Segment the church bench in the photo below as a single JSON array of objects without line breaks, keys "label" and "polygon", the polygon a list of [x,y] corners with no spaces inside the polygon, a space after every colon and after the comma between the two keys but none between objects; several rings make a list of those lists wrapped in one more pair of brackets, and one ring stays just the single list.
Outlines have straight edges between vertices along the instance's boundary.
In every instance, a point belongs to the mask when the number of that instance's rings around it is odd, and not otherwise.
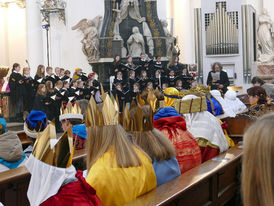
[{"label": "church bench", "polygon": [[179,205],[204,206],[217,205],[223,205],[233,198],[239,188],[239,183],[238,179],[239,175],[238,171],[241,165],[242,149],[237,146],[213,159],[206,162],[199,166],[188,171],[179,177],[165,184],[158,187],[150,192],[139,197],[135,200],[125,205],[128,206],[143,206],[166,205],[174,206]]},{"label": "church bench", "polygon": [[[1,202],[6,206],[28,206],[29,204],[27,197],[27,192],[30,179],[30,174],[26,168],[26,167],[23,166],[18,168],[0,173],[0,202]],[[80,168],[76,167],[82,165],[80,169],[85,168],[85,164],[84,159],[86,155],[85,153],[85,149],[81,150],[79,150],[75,152],[73,159],[73,165],[78,169]]]},{"label": "church bench", "polygon": [[24,131],[19,131],[18,130],[17,135],[19,138],[22,144],[23,149],[27,148],[28,146],[32,144],[32,142],[31,138],[30,138],[26,135]]}]

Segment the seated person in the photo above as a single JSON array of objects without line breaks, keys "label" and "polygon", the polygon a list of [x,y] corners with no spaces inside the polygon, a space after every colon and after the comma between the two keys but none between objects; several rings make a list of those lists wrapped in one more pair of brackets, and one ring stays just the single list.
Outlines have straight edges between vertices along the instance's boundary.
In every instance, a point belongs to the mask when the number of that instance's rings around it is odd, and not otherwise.
[{"label": "seated person", "polygon": [[88,127],[87,160],[87,167],[88,173],[86,180],[91,186],[95,188],[97,194],[103,205],[122,205],[131,201],[141,195],[146,193],[155,188],[157,184],[155,175],[150,157],[131,142],[130,141],[126,132],[119,123],[119,113],[116,101],[113,102],[107,94],[103,99],[102,112],[98,108],[93,98],[92,97],[87,112],[86,117],[86,126]]},{"label": "seated person", "polygon": [[[202,163],[216,156],[220,153],[227,151],[229,147],[228,142],[220,124],[217,118],[207,111],[202,111],[200,112],[188,113],[184,114],[186,122],[187,128],[190,132],[196,139],[201,150],[202,156]],[[197,99],[201,99],[194,95],[187,95],[181,100],[191,100]]]},{"label": "seated person", "polygon": [[266,92],[263,88],[259,86],[255,86],[248,89],[247,91],[249,98],[250,105],[251,105],[249,109],[249,114],[253,111],[259,111],[259,106],[263,104],[266,104],[267,102],[266,96]]},{"label": "seated person", "polygon": [[31,177],[27,193],[30,205],[50,206],[57,205],[70,205],[93,206],[101,206],[100,200],[96,195],[96,191],[89,185],[86,182],[81,171],[76,172],[71,160],[73,153],[73,145],[69,143],[72,138],[71,133],[71,126],[64,135],[58,139],[56,139],[56,130],[54,124],[50,123],[36,141],[34,149],[26,164],[27,169],[31,173]]},{"label": "seated person", "polygon": [[167,88],[164,93],[165,97],[165,105],[168,106],[161,109],[155,114],[154,119],[154,127],[160,130],[173,144],[176,150],[176,157],[180,167],[182,173],[183,173],[201,164],[201,152],[199,147],[195,139],[187,129],[185,119],[172,107],[174,103],[178,98],[179,92],[174,88]]},{"label": "seated person", "polygon": [[[135,143],[148,154],[153,161],[153,165],[157,180],[157,186],[165,183],[170,181],[178,176],[182,175],[181,174],[180,168],[177,160],[175,156],[176,154],[175,149],[173,145],[159,130],[152,127],[151,116],[151,108],[148,104],[142,107],[142,108],[138,106],[131,109],[129,113],[127,109],[123,110],[124,116],[124,120],[130,120],[128,121],[124,121],[124,126],[127,131],[130,131],[133,136]],[[141,128],[130,128],[130,124],[137,125],[148,125],[149,129]]]},{"label": "seated person", "polygon": [[242,177],[242,181],[243,201],[244,205],[253,206],[263,206],[274,205],[274,197],[273,199],[274,189],[273,173],[274,165],[274,117],[273,113],[265,115],[248,128],[244,135],[243,140],[244,140],[242,168],[243,168]]},{"label": "seated person", "polygon": [[[15,132],[9,131],[5,133],[0,135],[0,172],[2,172],[19,167],[25,165],[26,160],[26,156],[23,151],[21,142],[19,138]],[[6,131],[6,128],[2,129]]]},{"label": "seated person", "polygon": [[[210,93],[212,97],[211,96],[211,100],[215,110],[219,107],[217,106],[220,105],[222,110],[224,114],[230,117],[235,117],[236,115],[235,113],[229,105],[223,98],[221,95],[221,92],[218,90],[211,90]],[[215,116],[221,115],[221,112],[215,111]],[[212,113],[210,109],[208,110],[211,114]]]},{"label": "seated person", "polygon": [[229,105],[233,112],[236,114],[240,113],[246,110],[247,108],[244,103],[240,101],[237,97],[237,93],[234,91],[228,90],[225,94],[224,100],[226,101],[227,105]]},{"label": "seated person", "polygon": [[31,155],[34,143],[35,142],[37,137],[39,134],[40,133],[44,131],[44,130],[47,126],[47,117],[45,113],[41,111],[38,111],[32,110],[26,120],[24,124],[24,131],[27,136],[32,140],[32,144],[27,147],[24,151],[24,152],[28,158]]},{"label": "seated person", "polygon": [[[77,125],[82,125],[83,117],[83,115],[78,101],[74,103],[69,102],[66,106],[62,105],[61,110],[61,114],[59,117],[59,119],[61,123],[63,131],[65,131],[72,126],[73,131],[78,132],[80,132],[79,129],[79,127],[81,127],[81,130],[84,128],[80,126],[79,126],[76,128],[73,127]],[[81,131],[81,137],[79,134],[73,136],[73,142],[77,141],[76,142],[76,150],[83,149],[83,147],[85,144],[86,137],[82,137],[82,131]]]}]

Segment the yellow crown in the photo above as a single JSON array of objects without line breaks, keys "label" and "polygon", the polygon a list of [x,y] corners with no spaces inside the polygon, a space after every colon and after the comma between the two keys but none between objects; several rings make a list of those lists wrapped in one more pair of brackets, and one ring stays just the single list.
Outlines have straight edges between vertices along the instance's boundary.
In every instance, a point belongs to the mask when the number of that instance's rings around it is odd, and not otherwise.
[{"label": "yellow crown", "polygon": [[59,120],[61,121],[67,119],[79,119],[83,120],[83,116],[81,110],[81,109],[78,102],[75,102],[73,106],[71,102],[68,102],[68,103],[65,108],[64,105],[62,105],[60,111],[61,115],[59,116]]},{"label": "yellow crown", "polygon": [[34,145],[32,153],[34,157],[45,163],[53,166],[62,168],[66,168],[70,167],[72,163],[72,159],[74,151],[75,146],[73,146],[72,126],[58,139],[56,139],[56,132],[54,123],[50,123],[47,127],[38,137]]},{"label": "yellow crown", "polygon": [[100,111],[95,102],[93,98],[94,97],[91,97],[86,114],[86,126],[89,127],[97,126],[101,126],[118,125],[119,123],[119,109],[118,105],[116,101],[112,101],[108,94],[106,94],[104,98],[103,103],[102,110]]},{"label": "yellow crown", "polygon": [[192,88],[189,90],[182,90],[179,94],[179,95],[181,98],[187,95],[193,94],[197,94],[202,93],[209,94],[211,89],[210,86],[206,87],[207,86],[201,85],[199,84],[196,88]]}]

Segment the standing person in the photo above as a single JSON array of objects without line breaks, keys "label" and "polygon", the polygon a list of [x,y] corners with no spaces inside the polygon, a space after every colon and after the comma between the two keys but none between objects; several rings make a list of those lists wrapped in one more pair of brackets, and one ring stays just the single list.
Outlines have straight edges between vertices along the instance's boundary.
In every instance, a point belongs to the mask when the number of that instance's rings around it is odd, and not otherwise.
[{"label": "standing person", "polygon": [[45,76],[45,67],[43,65],[39,65],[37,69],[37,70],[36,74],[34,78],[35,82],[35,87],[37,90],[38,85],[42,83],[44,84],[45,82],[45,78],[44,80]]},{"label": "standing person", "polygon": [[24,86],[24,94],[23,98],[24,106],[24,111],[26,111],[30,112],[31,108],[32,110],[33,103],[32,99],[33,100],[35,96],[35,87],[34,80],[30,75],[30,68],[27,67],[23,68],[23,72]]},{"label": "standing person", "polygon": [[54,86],[57,81],[56,77],[53,72],[53,68],[51,67],[47,67],[46,70],[46,74],[45,81],[51,81]]},{"label": "standing person", "polygon": [[47,114],[48,117],[50,117],[48,108],[49,102],[47,102],[46,93],[46,86],[44,84],[40,84],[38,87],[37,92],[35,97],[33,106],[32,110],[39,111],[41,111]]},{"label": "standing person", "polygon": [[179,63],[179,58],[178,56],[174,56],[171,63],[169,67],[170,70],[174,70],[176,75],[180,75],[180,74],[184,67],[184,65]]},{"label": "standing person", "polygon": [[191,88],[191,84],[194,79],[189,73],[188,69],[187,68],[183,68],[182,71],[181,75],[179,77],[180,80],[182,80],[182,85],[183,89],[189,90]]},{"label": "standing person", "polygon": [[114,60],[110,67],[110,76],[114,76],[116,79],[117,72],[121,70],[121,59],[119,55],[116,55],[114,58]]},{"label": "standing person", "polygon": [[54,77],[55,75],[56,82],[60,80],[60,68],[58,67],[55,68],[55,72]]},{"label": "standing person", "polygon": [[71,80],[71,76],[70,78],[71,72],[68,70],[67,69],[64,73],[64,77],[60,80],[64,81],[68,81],[71,82],[72,78]]},{"label": "standing person", "polygon": [[245,133],[243,138],[244,142],[243,153],[243,160],[242,165],[243,169],[242,176],[242,189],[244,205],[249,206],[267,206],[274,205],[274,183],[273,179],[274,167],[274,114],[272,113],[262,117],[262,118],[256,121]]},{"label": "standing person", "polygon": [[223,69],[223,68],[221,64],[217,62],[212,65],[212,71],[209,72],[207,80],[207,85],[211,86],[211,89],[214,90],[220,90],[224,95],[228,89],[227,88],[230,84],[227,73],[221,69]]},{"label": "standing person", "polygon": [[23,76],[19,73],[21,68],[20,69],[20,64],[16,63],[14,64],[13,65],[12,73],[10,76],[9,82],[10,92],[11,104],[15,106],[16,108],[16,118],[15,120],[20,122],[23,121],[23,103],[24,87],[23,82],[24,84]]}]

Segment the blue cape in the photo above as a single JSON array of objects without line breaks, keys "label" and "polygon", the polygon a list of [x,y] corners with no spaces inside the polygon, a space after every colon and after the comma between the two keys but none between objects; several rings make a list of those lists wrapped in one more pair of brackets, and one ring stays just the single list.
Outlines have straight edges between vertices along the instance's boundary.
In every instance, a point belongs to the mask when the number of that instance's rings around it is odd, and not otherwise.
[{"label": "blue cape", "polygon": [[168,117],[178,117],[176,116],[183,117],[172,107],[165,107],[161,109],[154,115],[154,120],[157,120]]},{"label": "blue cape", "polygon": [[[220,104],[215,98],[211,98],[211,100],[213,104],[215,115],[216,116],[218,116],[224,114],[224,112],[221,105]],[[213,113],[210,101],[207,99],[207,108],[208,112],[212,113],[214,116],[214,113]]]}]

